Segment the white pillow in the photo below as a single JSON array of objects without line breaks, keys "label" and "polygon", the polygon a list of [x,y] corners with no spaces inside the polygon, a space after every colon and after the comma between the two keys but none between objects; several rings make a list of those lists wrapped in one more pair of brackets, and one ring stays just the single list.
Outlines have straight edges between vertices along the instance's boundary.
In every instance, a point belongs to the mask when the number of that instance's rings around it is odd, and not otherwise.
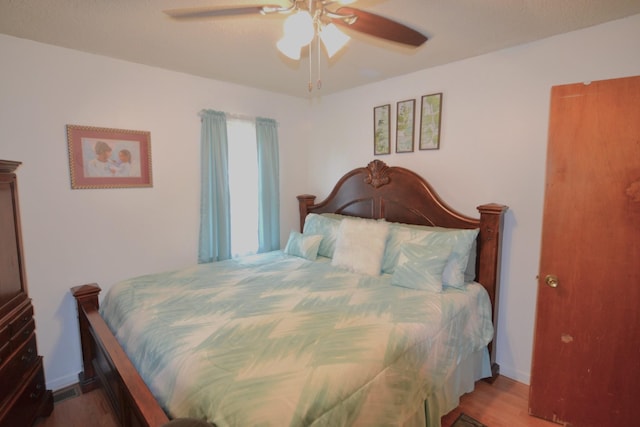
[{"label": "white pillow", "polygon": [[373,276],[379,276],[381,271],[382,262],[386,241],[389,231],[389,222],[351,218],[346,218],[341,221],[332,261],[332,265],[343,268],[353,272]]}]

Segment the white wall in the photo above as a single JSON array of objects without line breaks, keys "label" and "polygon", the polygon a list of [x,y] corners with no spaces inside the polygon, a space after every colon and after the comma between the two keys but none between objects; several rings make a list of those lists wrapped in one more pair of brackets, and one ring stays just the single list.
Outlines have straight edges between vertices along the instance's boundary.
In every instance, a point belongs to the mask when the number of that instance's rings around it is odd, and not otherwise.
[{"label": "white wall", "polygon": [[315,107],[314,141],[309,150],[309,191],[321,200],[327,196],[332,184],[347,170],[365,165],[373,159],[373,106],[391,103],[394,119],[396,102],[414,98],[418,107],[422,95],[443,91],[443,105],[441,147],[439,151],[420,151],[376,157],[391,165],[409,167],[428,179],[439,193],[451,206],[468,215],[476,215],[476,206],[489,202],[503,203],[511,207],[506,216],[500,304],[497,360],[503,374],[523,382],[529,383],[537,285],[536,278],[539,260],[550,88],[555,85],[636,75],[640,74],[640,14],[629,18],[485,55],[324,97]]},{"label": "white wall", "polygon": [[[131,276],[181,267],[196,262],[199,206],[199,156],[200,122],[197,113],[204,108],[275,119],[279,122],[283,239],[298,222],[296,195],[306,192],[304,165],[307,122],[308,101],[78,52],[0,35],[0,158],[24,162],[17,172],[28,284],[35,309],[38,345],[44,360],[48,387],[55,389],[77,382],[77,374],[82,368],[75,310],[69,287],[97,281],[105,290],[117,281]],[[151,131],[153,188],[93,190],[70,190],[65,124]]]}]

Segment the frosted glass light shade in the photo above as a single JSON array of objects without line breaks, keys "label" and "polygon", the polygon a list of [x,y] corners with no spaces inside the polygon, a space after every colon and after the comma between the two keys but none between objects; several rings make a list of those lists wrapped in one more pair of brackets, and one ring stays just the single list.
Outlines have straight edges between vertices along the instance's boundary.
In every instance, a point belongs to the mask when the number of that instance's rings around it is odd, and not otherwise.
[{"label": "frosted glass light shade", "polygon": [[326,49],[329,58],[332,58],[334,54],[344,47],[350,38],[336,27],[332,22],[324,27],[320,33],[320,37]]},{"label": "frosted glass light shade", "polygon": [[287,18],[284,23],[284,38],[295,39],[300,47],[308,44],[314,39],[314,30],[313,19],[307,10],[301,10]]},{"label": "frosted glass light shade", "polygon": [[290,37],[286,36],[277,42],[277,47],[280,51],[282,53],[286,56],[294,60],[299,60],[301,52],[301,46],[295,41]]}]

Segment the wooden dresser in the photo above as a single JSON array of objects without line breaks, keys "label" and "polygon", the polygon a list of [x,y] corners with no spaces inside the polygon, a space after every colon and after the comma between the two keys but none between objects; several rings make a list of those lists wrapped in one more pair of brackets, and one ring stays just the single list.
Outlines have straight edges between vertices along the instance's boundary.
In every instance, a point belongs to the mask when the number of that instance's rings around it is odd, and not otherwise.
[{"label": "wooden dresser", "polygon": [[42,357],[37,352],[33,306],[28,295],[22,246],[16,175],[14,173],[20,162],[0,160],[0,427],[24,427],[31,426],[37,417],[49,415],[53,408],[53,400],[51,390],[46,390]]}]

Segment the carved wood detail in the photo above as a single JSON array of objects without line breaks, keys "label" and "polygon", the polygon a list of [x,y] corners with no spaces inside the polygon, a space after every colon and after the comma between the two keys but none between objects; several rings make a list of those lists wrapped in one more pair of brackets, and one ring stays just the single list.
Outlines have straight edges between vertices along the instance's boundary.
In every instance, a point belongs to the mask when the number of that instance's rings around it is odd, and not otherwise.
[{"label": "carved wood detail", "polygon": [[388,174],[389,167],[383,162],[379,160],[374,160],[367,165],[367,169],[369,173],[365,179],[365,183],[372,185],[374,188],[378,188],[389,183],[390,182],[390,178]]}]

